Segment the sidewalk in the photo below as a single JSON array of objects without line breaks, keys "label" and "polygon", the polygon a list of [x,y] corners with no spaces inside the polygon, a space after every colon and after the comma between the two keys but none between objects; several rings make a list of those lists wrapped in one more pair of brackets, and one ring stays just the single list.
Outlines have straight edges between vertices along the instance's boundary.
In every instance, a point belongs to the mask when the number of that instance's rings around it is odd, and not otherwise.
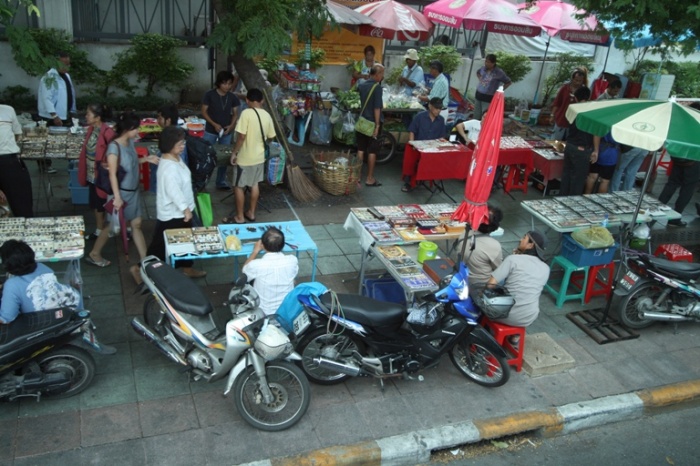
[{"label": "sidewalk", "polygon": [[[90,387],[79,396],[63,400],[22,401],[0,404],[0,464],[236,464],[288,456],[343,445],[372,445],[367,454],[374,455],[397,440],[392,436],[435,435],[448,440],[464,433],[467,425],[491,425],[499,419],[522,420],[535,413],[567,410],[566,406],[599,406],[601,398],[615,401],[614,406],[641,396],[632,392],[685,382],[700,380],[700,327],[696,324],[680,324],[676,335],[672,324],[658,324],[641,331],[640,338],[599,346],[565,317],[567,313],[584,308],[571,300],[560,310],[549,296],[542,296],[540,316],[527,333],[545,332],[575,358],[575,366],[564,372],[535,378],[514,371],[506,386],[491,390],[477,385],[460,375],[446,356],[437,368],[423,372],[424,380],[387,380],[383,392],[377,379],[357,378],[333,387],[312,385],[312,402],[306,415],[295,427],[280,433],[265,433],[248,426],[237,414],[232,400],[223,397],[223,383],[188,382],[187,375],[129,328],[130,318],[141,314],[144,298],[133,295],[134,285],[123,255],[112,239],[103,253],[114,265],[103,269],[83,263],[84,286],[101,341],[118,347],[115,356],[96,356],[98,374]],[[271,214],[259,209],[258,222],[301,220],[320,249],[316,279],[338,292],[357,292],[360,252],[357,237],[341,228],[351,206],[423,203],[431,193],[421,188],[409,193],[401,192],[400,157],[390,165],[378,167],[377,177],[384,185],[378,188],[362,187],[356,195],[338,198],[326,195],[311,205],[301,205],[284,189],[264,189],[261,201],[270,207]],[[518,191],[511,197],[498,190],[490,200],[504,210],[504,236],[500,238],[505,252],[511,251],[530,226],[530,219],[518,202],[542,195],[531,187],[526,195]],[[195,264],[209,273],[206,278],[197,280],[218,306],[226,299],[233,277],[230,261],[208,260]],[[89,226],[94,220],[87,207],[71,207],[62,175],[53,182],[52,215],[83,214]],[[690,223],[685,229],[666,230],[662,224],[653,226],[659,236],[675,235],[682,244],[690,244],[700,228],[692,203],[700,198],[696,193],[683,218]],[[225,193],[213,192],[216,220],[224,216],[232,207],[232,198],[220,203]],[[301,257],[300,282],[307,281],[311,273],[311,257]],[[464,184],[450,180],[444,186],[452,196],[460,200]],[[548,252],[554,254],[559,236],[550,230]],[[595,298],[585,308],[601,308],[605,303],[602,298]],[[154,221],[146,221],[144,234],[150,239]],[[657,195],[666,179],[659,175],[654,191]],[[436,194],[430,202],[448,202],[443,194]],[[534,428],[544,427],[529,421],[517,425]],[[332,454],[349,453],[355,449],[330,450]],[[155,215],[152,196],[148,197],[150,214]],[[132,264],[137,255],[132,246]],[[45,215],[45,205],[38,215]]]}]

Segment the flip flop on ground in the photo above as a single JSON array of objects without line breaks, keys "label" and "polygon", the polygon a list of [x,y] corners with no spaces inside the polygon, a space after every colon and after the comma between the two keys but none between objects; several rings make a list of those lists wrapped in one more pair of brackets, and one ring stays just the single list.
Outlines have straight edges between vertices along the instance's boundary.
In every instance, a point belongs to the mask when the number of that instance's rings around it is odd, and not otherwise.
[{"label": "flip flop on ground", "polygon": [[255,223],[256,222],[256,218],[255,217],[251,217],[246,214],[244,214],[244,218],[249,222],[251,223]]},{"label": "flip flop on ground", "polygon": [[108,266],[111,265],[111,262],[103,258],[99,261],[94,260],[91,256],[85,256],[85,261],[90,264],[98,267],[103,268]]},{"label": "flip flop on ground", "polygon": [[240,222],[236,221],[235,217],[223,217],[221,223],[224,224],[245,224],[246,222],[244,221]]},{"label": "flip flop on ground", "polygon": [[376,180],[372,183],[365,183],[365,186],[370,187],[378,187],[382,185],[378,180]]}]

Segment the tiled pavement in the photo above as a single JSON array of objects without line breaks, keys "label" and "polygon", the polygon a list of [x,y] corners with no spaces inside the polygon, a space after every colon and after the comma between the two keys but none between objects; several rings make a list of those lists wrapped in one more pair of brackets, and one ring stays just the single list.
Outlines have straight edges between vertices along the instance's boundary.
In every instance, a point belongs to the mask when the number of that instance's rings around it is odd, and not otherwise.
[{"label": "tiled pavement", "polygon": [[[643,331],[639,339],[599,346],[566,318],[566,313],[582,308],[571,301],[558,310],[548,296],[541,299],[542,314],[527,332],[546,332],[574,357],[577,366],[565,372],[536,378],[516,372],[505,387],[487,390],[464,379],[446,358],[440,366],[424,373],[425,380],[388,381],[382,392],[376,380],[361,378],[334,387],[312,386],[312,401],[306,416],[293,428],[280,433],[259,432],[241,421],[231,400],[222,396],[223,383],[194,382],[130,329],[128,321],[142,311],[144,298],[133,294],[134,286],[123,256],[113,239],[104,251],[104,256],[119,263],[103,269],[83,264],[84,287],[100,340],[118,347],[116,356],[96,356],[98,374],[90,387],[81,395],[63,400],[22,401],[0,404],[0,464],[232,464],[303,452],[311,449],[368,440],[424,428],[574,402],[700,377],[700,347],[697,324],[680,325],[676,335],[672,325],[659,324]],[[356,292],[360,257],[357,239],[341,227],[350,206],[423,203],[430,194],[424,190],[401,193],[400,159],[387,167],[379,167],[377,176],[384,185],[379,188],[363,188],[355,195],[339,203],[327,195],[312,205],[300,205],[286,193],[292,208],[286,206],[283,190],[264,190],[262,200],[270,199],[273,213],[258,212],[259,221],[285,221],[299,217],[319,247],[317,279],[336,291]],[[515,191],[512,198],[499,191],[490,200],[505,210],[503,251],[511,251],[522,234],[530,228],[530,217],[518,206],[520,200],[539,196],[532,188],[527,195]],[[216,305],[222,304],[228,293],[233,275],[230,262],[213,259],[196,264],[209,272],[200,282]],[[93,216],[85,207],[71,207],[63,174],[54,178],[53,214],[83,214],[90,225]],[[221,204],[224,193],[213,193],[217,219],[229,212],[232,198]],[[309,279],[312,263],[309,256],[301,258],[300,282]],[[464,186],[458,181],[445,182],[448,192],[458,199]],[[700,225],[691,202],[685,217],[695,230]],[[550,231],[550,254],[555,251],[558,236]],[[587,308],[602,307],[603,300],[596,297]],[[665,180],[660,176],[654,191],[658,194]],[[435,195],[431,202],[446,202],[445,196]],[[146,222],[146,235],[149,239],[153,221]],[[154,214],[153,198],[149,196],[150,213]],[[664,225],[655,225],[655,231],[664,230]],[[137,252],[131,251],[132,263]]]}]

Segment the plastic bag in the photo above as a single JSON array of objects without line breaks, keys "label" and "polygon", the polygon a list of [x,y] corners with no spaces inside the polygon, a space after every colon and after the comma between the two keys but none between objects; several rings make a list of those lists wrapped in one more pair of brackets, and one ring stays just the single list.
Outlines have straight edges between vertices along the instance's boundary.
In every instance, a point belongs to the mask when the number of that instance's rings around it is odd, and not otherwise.
[{"label": "plastic bag", "polygon": [[346,112],[345,116],[343,120],[343,124],[342,128],[345,133],[354,133],[355,129],[355,125],[356,121],[351,112]]},{"label": "plastic bag", "polygon": [[609,247],[614,245],[614,239],[611,233],[606,228],[598,226],[592,227],[575,231],[570,236],[585,249],[597,249]]},{"label": "plastic bag", "polygon": [[321,145],[329,145],[332,137],[332,129],[329,116],[328,116],[326,111],[322,110],[314,110],[311,125],[310,143]]}]

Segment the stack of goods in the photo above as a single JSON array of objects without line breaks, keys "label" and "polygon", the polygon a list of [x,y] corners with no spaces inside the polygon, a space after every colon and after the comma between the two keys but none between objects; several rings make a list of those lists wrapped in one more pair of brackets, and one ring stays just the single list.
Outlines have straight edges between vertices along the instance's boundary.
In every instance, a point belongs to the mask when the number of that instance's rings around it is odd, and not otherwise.
[{"label": "stack of goods", "polygon": [[224,251],[224,244],[220,233],[217,227],[194,227],[192,230],[193,236],[193,240],[195,247],[195,251],[199,253],[219,253]]},{"label": "stack of goods", "polygon": [[78,258],[83,255],[84,245],[84,234],[85,224],[82,216],[69,216],[65,217],[48,217],[30,218],[16,217],[0,219],[0,245],[9,239],[21,240],[25,242],[34,250],[37,260],[53,260]]},{"label": "stack of goods", "polygon": [[400,246],[380,246],[378,249],[382,256],[382,259],[390,265],[404,285],[413,290],[434,288],[435,284],[422,269],[420,265],[413,260]]},{"label": "stack of goods", "polygon": [[500,143],[500,149],[515,149],[526,148],[528,149],[532,147],[529,142],[519,136],[502,136]]},{"label": "stack of goods", "polygon": [[370,208],[351,208],[351,212],[362,223],[364,228],[380,243],[406,243],[422,241],[425,237],[430,235],[462,232],[465,224],[451,221],[451,217],[457,206],[453,204],[429,204],[425,205],[411,204],[402,204],[397,206],[378,206]]}]

